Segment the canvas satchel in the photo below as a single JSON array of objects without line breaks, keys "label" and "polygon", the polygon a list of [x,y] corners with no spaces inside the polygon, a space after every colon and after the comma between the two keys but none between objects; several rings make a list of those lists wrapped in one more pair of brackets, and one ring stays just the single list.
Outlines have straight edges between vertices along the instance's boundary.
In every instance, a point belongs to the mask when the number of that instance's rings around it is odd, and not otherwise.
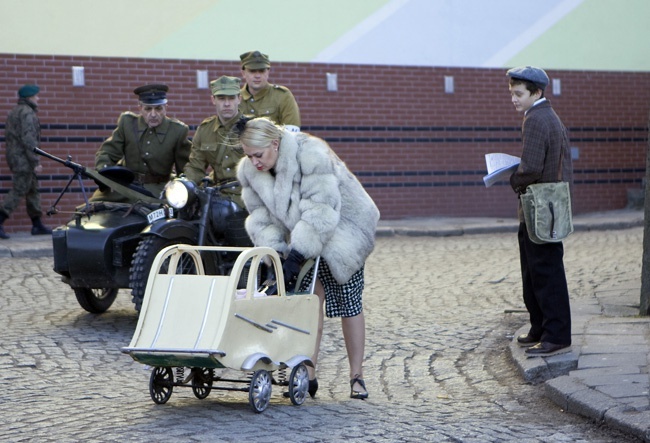
[{"label": "canvas satchel", "polygon": [[573,232],[570,191],[568,182],[535,183],[528,186],[525,193],[520,195],[520,200],[529,237],[532,242],[539,244],[550,242],[560,242]]}]

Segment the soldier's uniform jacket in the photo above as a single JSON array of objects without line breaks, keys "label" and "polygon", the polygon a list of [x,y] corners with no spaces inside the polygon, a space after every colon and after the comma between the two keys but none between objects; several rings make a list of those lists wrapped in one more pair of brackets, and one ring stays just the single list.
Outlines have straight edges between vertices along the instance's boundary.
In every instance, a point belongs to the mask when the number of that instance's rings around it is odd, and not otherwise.
[{"label": "soldier's uniform jacket", "polygon": [[[236,180],[236,168],[240,159],[244,157],[244,153],[238,146],[237,136],[232,133],[231,129],[240,117],[240,113],[224,125],[216,115],[205,119],[198,127],[192,141],[192,148],[189,160],[185,167],[184,172],[187,178],[198,184],[206,174],[206,169],[209,165],[213,169],[214,181],[218,184],[231,180]],[[243,202],[241,198],[241,186],[223,189],[222,193],[230,197],[239,205],[244,208]]]},{"label": "soldier's uniform jacket", "polygon": [[293,125],[299,128],[301,123],[299,109],[296,101],[290,90],[284,86],[269,84],[264,90],[260,91],[255,98],[250,94],[245,85],[241,90],[241,95],[242,99],[239,108],[242,113],[248,116],[259,117],[266,117],[278,124],[283,125]]},{"label": "soldier's uniform jacket", "polygon": [[11,110],[6,121],[5,131],[6,147],[6,158],[9,168],[13,173],[20,172],[33,172],[35,168],[39,163],[38,155],[33,152],[33,147],[40,147],[40,123],[37,114],[37,105],[25,98],[20,98],[17,105]]},{"label": "soldier's uniform jacket", "polygon": [[110,137],[103,143],[96,155],[95,167],[98,171],[105,167],[119,165],[124,166],[136,173],[136,180],[142,182],[155,196],[159,195],[174,169],[178,173],[182,172],[189,158],[191,143],[188,139],[189,127],[180,121],[166,116],[160,125],[154,128],[149,128],[142,116],[129,112],[125,112],[120,115],[117,126]]}]

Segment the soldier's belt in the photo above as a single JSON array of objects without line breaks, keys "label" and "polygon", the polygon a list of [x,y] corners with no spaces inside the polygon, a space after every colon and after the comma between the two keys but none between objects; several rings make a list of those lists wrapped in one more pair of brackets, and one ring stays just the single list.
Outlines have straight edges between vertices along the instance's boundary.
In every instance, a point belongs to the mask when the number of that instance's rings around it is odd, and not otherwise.
[{"label": "soldier's belt", "polygon": [[170,180],[170,175],[159,175],[148,173],[135,173],[135,181],[142,184],[154,184],[165,183]]}]

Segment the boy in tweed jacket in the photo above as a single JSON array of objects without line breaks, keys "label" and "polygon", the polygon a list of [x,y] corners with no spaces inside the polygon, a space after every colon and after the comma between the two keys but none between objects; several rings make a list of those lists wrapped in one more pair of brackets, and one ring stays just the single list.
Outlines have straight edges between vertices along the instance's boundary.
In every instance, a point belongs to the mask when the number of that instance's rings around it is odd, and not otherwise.
[{"label": "boy in tweed jacket", "polygon": [[[549,356],[571,351],[571,319],[568,289],[563,261],[563,246],[562,242],[538,244],[532,242],[528,236],[520,204],[518,213],[520,222],[518,234],[524,303],[529,313],[531,326],[528,333],[517,337],[518,344],[527,348],[525,352],[528,357]],[[567,130],[553,109],[549,100],[544,97],[544,91],[549,82],[548,74],[539,68],[526,66],[510,69],[507,73],[512,102],[518,112],[524,112],[522,131],[523,150],[520,164],[510,179],[511,186],[518,195],[525,193],[528,184],[561,181],[572,183],[572,163]]]}]

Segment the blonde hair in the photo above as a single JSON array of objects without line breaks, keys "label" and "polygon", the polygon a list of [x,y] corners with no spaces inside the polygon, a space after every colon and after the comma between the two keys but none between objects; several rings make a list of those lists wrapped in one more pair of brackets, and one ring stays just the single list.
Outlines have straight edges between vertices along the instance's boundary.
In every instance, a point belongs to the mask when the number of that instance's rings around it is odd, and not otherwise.
[{"label": "blonde hair", "polygon": [[245,127],[239,137],[241,143],[247,146],[260,149],[269,147],[269,146],[273,140],[280,140],[283,132],[283,128],[275,124],[269,119],[265,117],[259,117],[247,121]]}]

